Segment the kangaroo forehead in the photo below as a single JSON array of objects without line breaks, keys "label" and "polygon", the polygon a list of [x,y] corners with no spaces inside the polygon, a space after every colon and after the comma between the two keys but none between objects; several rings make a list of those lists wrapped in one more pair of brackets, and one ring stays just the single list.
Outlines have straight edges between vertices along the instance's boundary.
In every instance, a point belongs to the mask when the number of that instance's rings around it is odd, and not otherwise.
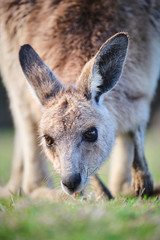
[{"label": "kangaroo forehead", "polygon": [[78,118],[79,117],[82,115],[91,114],[93,114],[94,110],[93,106],[89,100],[81,93],[80,93],[77,91],[72,91],[68,90],[70,91],[66,91],[59,94],[55,100],[54,98],[54,100],[50,106],[49,111],[53,113],[53,118],[54,116],[57,118],[64,116],[67,117],[71,116],[75,117],[74,116]]},{"label": "kangaroo forehead", "polygon": [[94,126],[98,118],[97,112],[95,110],[92,104],[88,100],[81,98],[76,98],[75,96],[71,96],[69,97],[65,96],[65,97],[58,99],[56,99],[58,100],[53,102],[52,106],[45,111],[43,116],[42,119],[41,124],[42,128],[49,129],[53,128],[53,129],[70,130],[72,129],[77,130],[77,128],[85,128],[89,127]]},{"label": "kangaroo forehead", "polygon": [[85,114],[77,109],[72,109],[66,113],[59,115],[58,116],[58,112],[56,116],[54,114],[49,116],[49,115],[43,118],[41,122],[41,131],[45,134],[49,135],[57,139],[61,139],[65,138],[69,139],[74,138],[72,137],[78,138],[83,132],[92,127],[96,127],[98,125],[97,122],[97,116],[96,118],[93,113],[89,118],[87,113],[85,113]]},{"label": "kangaroo forehead", "polygon": [[88,102],[76,101],[68,101],[66,100],[56,106],[53,106],[53,110],[52,115],[53,120],[57,121],[57,120],[67,124],[70,122],[85,121],[86,121],[89,119],[95,119],[93,118],[97,115],[95,110],[92,105]]}]

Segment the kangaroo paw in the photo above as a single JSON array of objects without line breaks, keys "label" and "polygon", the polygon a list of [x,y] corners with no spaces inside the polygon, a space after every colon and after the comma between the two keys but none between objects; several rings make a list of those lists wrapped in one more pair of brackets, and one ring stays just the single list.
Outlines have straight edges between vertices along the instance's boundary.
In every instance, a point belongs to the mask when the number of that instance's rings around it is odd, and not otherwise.
[{"label": "kangaroo paw", "polygon": [[103,183],[100,179],[96,173],[95,176],[94,174],[91,178],[91,181],[92,187],[96,196],[97,199],[103,197],[101,198],[110,199],[108,200],[113,199],[113,197],[110,191],[109,190]]},{"label": "kangaroo paw", "polygon": [[0,185],[0,198],[8,198],[13,194],[14,194],[7,186],[5,187],[1,187]]},{"label": "kangaroo paw", "polygon": [[134,189],[137,196],[142,196],[146,194],[148,196],[150,196],[153,192],[153,181],[152,176],[150,172],[145,173],[139,170],[140,171],[134,171],[133,173],[133,177],[132,184]]}]

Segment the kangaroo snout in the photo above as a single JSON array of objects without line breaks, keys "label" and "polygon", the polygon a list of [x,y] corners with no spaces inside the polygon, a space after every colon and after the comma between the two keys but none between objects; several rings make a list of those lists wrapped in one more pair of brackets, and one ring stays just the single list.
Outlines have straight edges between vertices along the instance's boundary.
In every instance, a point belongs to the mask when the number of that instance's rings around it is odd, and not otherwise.
[{"label": "kangaroo snout", "polygon": [[62,185],[65,191],[67,191],[67,193],[72,194],[77,190],[81,182],[81,177],[80,173],[75,173],[73,174],[69,174],[65,176],[62,177]]}]

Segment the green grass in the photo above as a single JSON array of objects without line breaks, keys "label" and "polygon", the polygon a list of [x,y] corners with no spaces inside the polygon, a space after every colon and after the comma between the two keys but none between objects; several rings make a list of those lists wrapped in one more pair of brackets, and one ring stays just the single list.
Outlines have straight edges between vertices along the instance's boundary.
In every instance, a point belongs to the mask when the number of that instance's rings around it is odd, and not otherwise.
[{"label": "green grass", "polygon": [[[87,201],[73,200],[63,203],[50,203],[46,201],[38,201],[32,200],[26,197],[15,196],[11,199],[5,200],[0,200],[0,240],[26,240],[30,239],[39,240],[85,240],[94,239],[99,240],[103,239],[124,240],[144,239],[149,240],[153,239],[157,240],[160,239],[160,199],[156,198],[143,199],[119,196],[119,197],[111,201],[92,202],[93,200]],[[13,131],[4,131],[0,130],[0,183],[5,183],[9,177],[10,161],[13,151],[12,143],[13,139]],[[160,183],[160,139],[155,137],[153,133],[147,134],[146,149],[146,154],[149,161],[150,168],[153,174],[155,182]],[[106,179],[104,174],[109,165],[105,163],[104,168],[101,172],[101,177]]]},{"label": "green grass", "polygon": [[4,183],[8,180],[10,173],[11,166],[12,162],[11,163],[13,151],[13,131],[11,128],[10,130],[0,129],[0,183],[4,182]]}]

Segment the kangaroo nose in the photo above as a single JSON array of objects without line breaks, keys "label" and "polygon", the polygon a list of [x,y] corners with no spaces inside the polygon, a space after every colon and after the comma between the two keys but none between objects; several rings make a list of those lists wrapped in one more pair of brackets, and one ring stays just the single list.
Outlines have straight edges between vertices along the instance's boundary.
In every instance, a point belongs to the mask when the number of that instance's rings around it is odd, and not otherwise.
[{"label": "kangaroo nose", "polygon": [[77,174],[68,175],[64,177],[62,177],[62,181],[63,185],[67,187],[70,191],[74,192],[77,188],[79,185],[81,181],[81,177],[80,173],[75,173]]}]

